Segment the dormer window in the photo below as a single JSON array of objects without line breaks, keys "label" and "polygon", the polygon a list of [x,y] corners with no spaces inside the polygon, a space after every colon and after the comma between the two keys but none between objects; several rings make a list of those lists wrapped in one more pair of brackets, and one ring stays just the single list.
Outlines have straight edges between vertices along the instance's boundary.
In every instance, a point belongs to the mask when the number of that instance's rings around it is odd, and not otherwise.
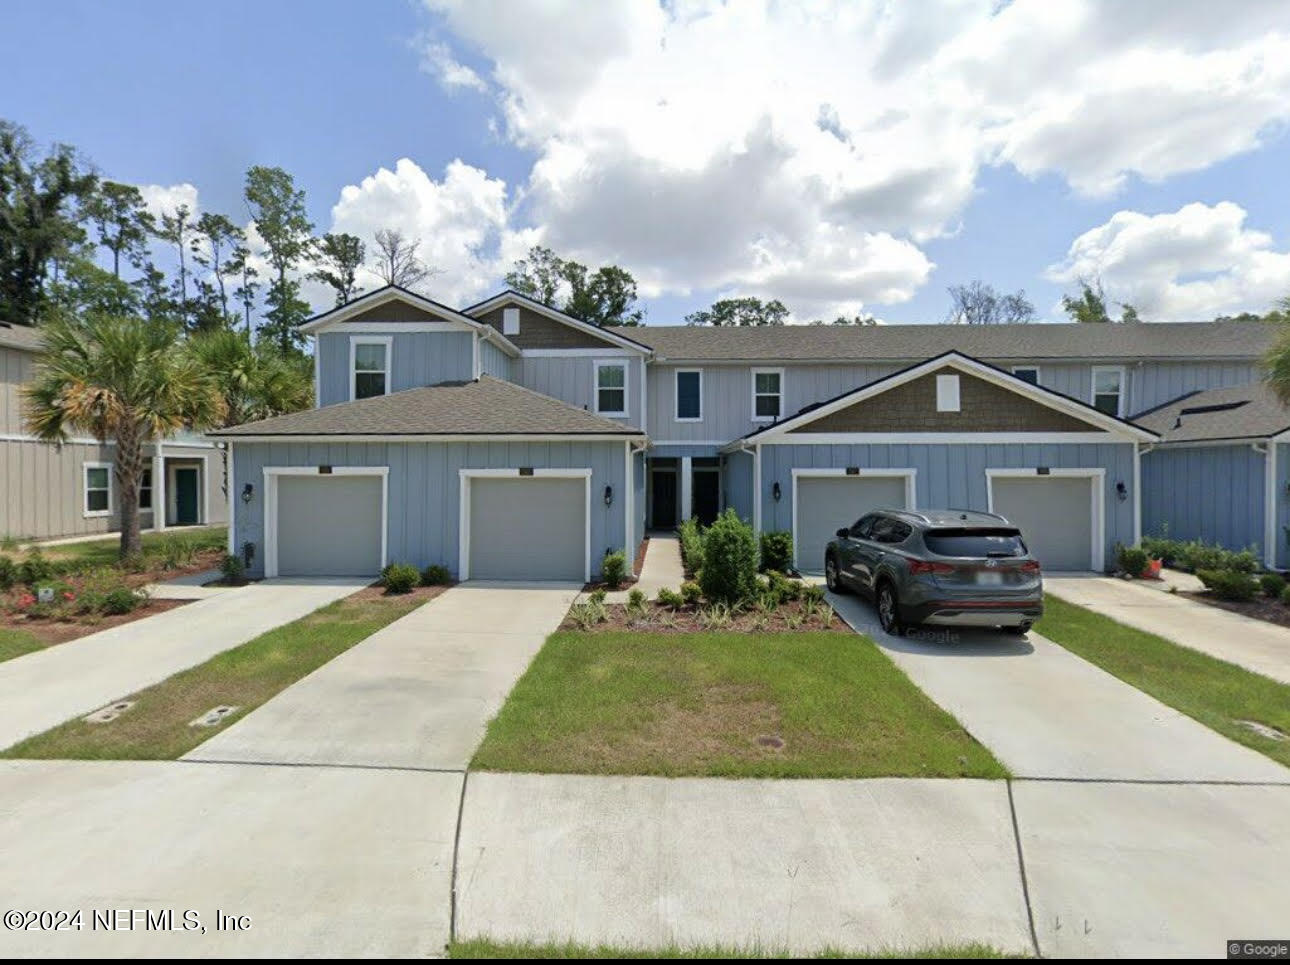
[{"label": "dormer window", "polygon": [[350,342],[351,400],[359,400],[389,394],[389,367],[392,337],[353,337]]}]

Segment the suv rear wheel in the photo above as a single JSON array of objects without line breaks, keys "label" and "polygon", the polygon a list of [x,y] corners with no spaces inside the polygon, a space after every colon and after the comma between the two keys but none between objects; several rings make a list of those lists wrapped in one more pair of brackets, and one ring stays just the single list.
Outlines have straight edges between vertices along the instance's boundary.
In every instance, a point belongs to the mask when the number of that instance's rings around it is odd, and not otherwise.
[{"label": "suv rear wheel", "polygon": [[875,598],[875,602],[881,627],[886,633],[897,636],[903,635],[905,628],[899,613],[899,602],[893,585],[888,581],[883,581],[879,585]]}]

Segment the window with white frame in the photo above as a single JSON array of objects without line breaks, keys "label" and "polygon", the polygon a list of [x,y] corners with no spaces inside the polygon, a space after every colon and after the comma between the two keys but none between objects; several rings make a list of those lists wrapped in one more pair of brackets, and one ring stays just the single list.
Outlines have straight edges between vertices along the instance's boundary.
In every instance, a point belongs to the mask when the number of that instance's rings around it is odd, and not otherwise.
[{"label": "window with white frame", "polygon": [[112,479],[111,465],[103,463],[87,463],[84,467],[84,484],[83,513],[85,517],[104,516],[110,514]]},{"label": "window with white frame", "polygon": [[1039,368],[1036,366],[1016,366],[1011,369],[1013,375],[1019,379],[1034,385],[1039,385]]},{"label": "window with white frame", "polygon": [[392,338],[351,338],[351,400],[358,400],[384,395],[389,392],[389,367]]},{"label": "window with white frame", "polygon": [[141,476],[139,492],[138,507],[142,510],[150,510],[152,507],[152,473],[151,469],[144,469]]},{"label": "window with white frame", "polygon": [[698,422],[702,420],[702,370],[677,370],[675,374],[675,421],[680,422]]},{"label": "window with white frame", "polygon": [[595,363],[595,398],[597,414],[615,416],[625,416],[627,412],[627,362],[604,362]]},{"label": "window with white frame", "polygon": [[1124,416],[1124,368],[1117,366],[1105,366],[1092,369],[1092,405],[1104,413],[1119,417]]},{"label": "window with white frame", "polygon": [[783,369],[754,369],[752,375],[753,382],[752,417],[755,422],[770,422],[779,419],[783,411],[782,399],[783,391]]}]

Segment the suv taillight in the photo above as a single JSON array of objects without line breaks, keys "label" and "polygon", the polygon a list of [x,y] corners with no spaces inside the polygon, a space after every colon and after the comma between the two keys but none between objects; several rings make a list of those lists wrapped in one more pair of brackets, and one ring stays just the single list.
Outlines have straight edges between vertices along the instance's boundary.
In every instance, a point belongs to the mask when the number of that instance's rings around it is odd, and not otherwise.
[{"label": "suv taillight", "polygon": [[1028,560],[1021,565],[1020,569],[1025,572],[1038,573],[1041,571],[1041,566],[1038,560]]},{"label": "suv taillight", "polygon": [[909,570],[911,574],[924,574],[949,573],[954,572],[955,568],[953,565],[945,563],[916,560],[911,560],[909,564]]}]

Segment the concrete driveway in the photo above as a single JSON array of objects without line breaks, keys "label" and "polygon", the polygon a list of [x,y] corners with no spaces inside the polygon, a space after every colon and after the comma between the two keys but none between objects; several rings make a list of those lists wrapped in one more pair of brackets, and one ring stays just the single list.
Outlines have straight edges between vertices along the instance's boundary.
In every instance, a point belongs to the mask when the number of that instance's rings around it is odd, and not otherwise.
[{"label": "concrete driveway", "polygon": [[1091,575],[1045,578],[1045,590],[1069,602],[1092,609],[1125,624],[1157,635],[1183,646],[1200,651],[1290,685],[1290,629],[1197,602],[1138,582]]},{"label": "concrete driveway", "polygon": [[244,762],[395,767],[464,771],[489,721],[548,636],[560,623],[580,588],[571,584],[490,584],[481,582],[462,584],[378,632],[291,687],[189,754],[187,759]]},{"label": "concrete driveway", "polygon": [[1032,631],[1024,638],[983,630],[948,631],[930,628],[919,636],[895,637],[883,633],[871,605],[854,596],[829,594],[830,602],[849,625],[871,637],[922,690],[952,714],[1019,777],[1091,780],[1290,782],[1290,770],[1254,751],[1232,742]]},{"label": "concrete driveway", "polygon": [[369,579],[276,579],[232,590],[172,610],[0,663],[0,748],[8,748],[16,742],[144,688],[361,589]]}]

